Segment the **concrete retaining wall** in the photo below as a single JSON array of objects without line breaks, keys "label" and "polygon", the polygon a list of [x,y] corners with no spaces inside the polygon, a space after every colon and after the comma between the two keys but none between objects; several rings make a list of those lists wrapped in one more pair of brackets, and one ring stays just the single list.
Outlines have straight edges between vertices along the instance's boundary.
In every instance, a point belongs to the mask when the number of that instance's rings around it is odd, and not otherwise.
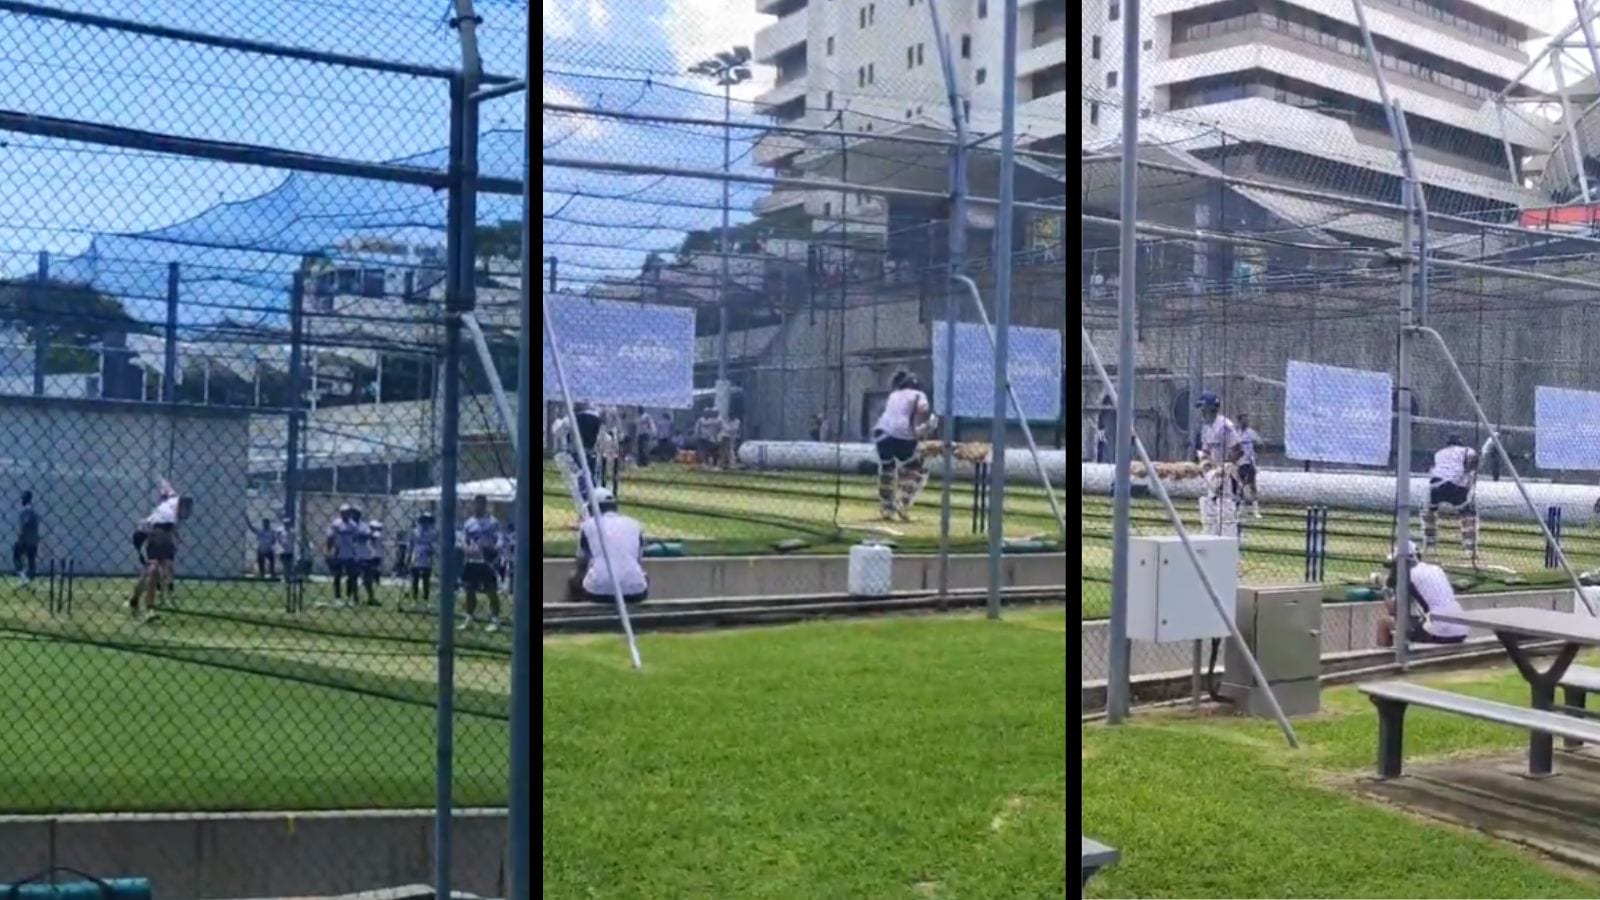
[{"label": "concrete retaining wall", "polygon": [[[433,840],[432,812],[356,812],[31,817],[0,817],[0,876],[31,875],[60,865],[102,877],[129,876],[149,878],[156,895],[164,900],[335,895],[411,883],[430,883]],[[507,837],[507,815],[501,810],[461,810],[456,814],[454,834],[455,887],[482,896],[504,896]]]},{"label": "concrete retaining wall", "polygon": [[[1376,626],[1383,607],[1381,601],[1353,603],[1326,603],[1322,612],[1322,651],[1324,658],[1334,654],[1376,649]],[[1132,645],[1131,668],[1134,677],[1173,672],[1189,672],[1192,664],[1192,644],[1149,644],[1135,641]],[[1572,611],[1572,589],[1562,589],[1472,595],[1460,597],[1464,609],[1535,606]],[[1104,680],[1107,676],[1109,645],[1109,624],[1104,620],[1083,623],[1081,651],[1083,683]],[[1486,637],[1489,633],[1473,630],[1472,637]]]},{"label": "concrete retaining wall", "polygon": [[[848,558],[839,556],[786,556],[778,557],[725,557],[651,560],[648,564],[652,599],[673,600],[737,597],[761,597],[839,594],[847,590]],[[1003,578],[1007,587],[1052,587],[1065,585],[1066,554],[1010,555],[1003,561]],[[894,591],[932,590],[938,586],[938,559],[934,556],[899,556],[894,562]],[[977,589],[988,585],[987,555],[961,555],[951,557],[950,580],[952,589]],[[543,596],[547,603],[566,599],[567,581],[574,567],[570,559],[543,560]]]}]

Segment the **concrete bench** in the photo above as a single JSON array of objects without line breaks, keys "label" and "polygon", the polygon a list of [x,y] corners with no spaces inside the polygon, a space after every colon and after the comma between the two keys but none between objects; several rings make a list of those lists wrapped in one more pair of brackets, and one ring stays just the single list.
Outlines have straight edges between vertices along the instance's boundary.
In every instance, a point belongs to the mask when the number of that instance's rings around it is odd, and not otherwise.
[{"label": "concrete bench", "polygon": [[1101,868],[1117,863],[1120,859],[1120,852],[1084,836],[1082,840],[1082,883],[1081,887],[1085,887],[1090,880]]},{"label": "concrete bench", "polygon": [[[1600,668],[1578,665],[1574,664],[1569,667],[1559,682],[1563,692],[1563,701],[1569,711],[1581,717],[1588,717],[1587,698],[1589,694],[1600,694]],[[1574,749],[1583,746],[1583,741],[1570,738],[1564,740],[1565,748]]]},{"label": "concrete bench", "polygon": [[1404,718],[1407,707],[1414,705],[1582,742],[1600,742],[1600,721],[1576,718],[1561,713],[1516,706],[1398,681],[1386,681],[1358,686],[1360,691],[1367,694],[1377,708],[1379,720],[1378,776],[1394,779],[1402,774]]}]

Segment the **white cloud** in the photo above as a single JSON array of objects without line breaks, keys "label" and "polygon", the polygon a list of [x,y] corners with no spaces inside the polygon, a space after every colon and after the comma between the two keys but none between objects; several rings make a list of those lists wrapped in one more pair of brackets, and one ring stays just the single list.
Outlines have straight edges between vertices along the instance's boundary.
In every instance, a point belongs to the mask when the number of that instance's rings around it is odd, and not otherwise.
[{"label": "white cloud", "polygon": [[570,19],[564,10],[562,0],[542,0],[542,14],[543,30],[546,36],[554,38],[570,38],[574,33],[575,29]]}]

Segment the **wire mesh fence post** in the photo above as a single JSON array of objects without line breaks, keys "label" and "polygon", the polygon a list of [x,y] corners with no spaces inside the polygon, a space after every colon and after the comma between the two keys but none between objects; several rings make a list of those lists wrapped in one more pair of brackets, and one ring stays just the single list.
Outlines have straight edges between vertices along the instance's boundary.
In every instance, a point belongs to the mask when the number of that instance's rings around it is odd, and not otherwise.
[{"label": "wire mesh fence post", "polygon": [[1107,695],[1108,722],[1118,723],[1127,717],[1131,701],[1130,643],[1128,638],[1129,540],[1131,525],[1131,467],[1136,433],[1135,326],[1138,271],[1137,254],[1139,96],[1138,92],[1141,51],[1139,47],[1141,0],[1126,0],[1123,11],[1123,69],[1120,196],[1117,385],[1116,431],[1113,439],[1115,470],[1112,548],[1112,578]]},{"label": "wire mesh fence post", "polygon": [[48,332],[46,311],[48,307],[50,284],[50,253],[41,250],[37,255],[35,275],[30,290],[33,297],[34,334],[32,394],[37,397],[44,396],[49,345],[46,336]]},{"label": "wire mesh fence post", "polygon": [[[511,685],[510,794],[509,844],[511,863],[508,875],[509,898],[531,898],[532,885],[531,868],[531,535],[518,543],[514,565],[513,642]],[[533,288],[531,234],[531,183],[532,133],[529,129],[525,148],[520,298],[518,313],[521,327],[518,333],[517,420],[516,518],[518,523],[531,523],[531,440],[533,432],[531,408],[535,401],[531,373],[531,292]],[[527,57],[524,79],[525,121],[532,122],[531,54]]]}]

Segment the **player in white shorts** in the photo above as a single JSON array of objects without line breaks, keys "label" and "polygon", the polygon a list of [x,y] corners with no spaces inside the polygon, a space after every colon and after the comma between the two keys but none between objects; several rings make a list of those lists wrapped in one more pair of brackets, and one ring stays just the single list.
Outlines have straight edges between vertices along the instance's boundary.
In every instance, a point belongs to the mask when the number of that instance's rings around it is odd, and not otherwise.
[{"label": "player in white shorts", "polygon": [[479,594],[487,595],[490,606],[490,616],[485,625],[485,631],[497,631],[501,626],[501,603],[496,569],[500,547],[501,525],[491,514],[486,496],[477,494],[472,501],[472,514],[463,525],[465,564],[462,570],[461,581],[465,595],[465,616],[458,626],[461,631],[468,628],[476,621]]},{"label": "player in white shorts", "polygon": [[1237,485],[1233,475],[1242,452],[1237,428],[1228,418],[1220,413],[1220,401],[1214,393],[1206,392],[1200,395],[1196,408],[1200,411],[1201,425],[1198,440],[1198,457],[1206,474],[1207,490],[1200,503],[1203,529],[1207,534],[1232,535],[1238,532],[1238,504]]},{"label": "player in white shorts", "polygon": [[160,488],[160,500],[153,512],[141,522],[139,532],[143,537],[141,551],[146,561],[130,607],[135,619],[148,623],[156,620],[156,596],[164,589],[169,595],[174,578],[179,525],[191,516],[194,501],[177,493],[164,479]]},{"label": "player in white shorts", "polygon": [[1449,434],[1445,446],[1435,453],[1434,462],[1429,475],[1429,499],[1423,514],[1425,553],[1430,554],[1436,549],[1438,540],[1438,517],[1441,507],[1447,506],[1453,509],[1459,520],[1462,550],[1469,559],[1476,562],[1478,520],[1473,495],[1479,460],[1476,452],[1463,444],[1459,434]]},{"label": "player in white shorts", "polygon": [[1251,507],[1254,518],[1260,519],[1259,496],[1257,486],[1257,446],[1260,441],[1260,436],[1251,425],[1248,414],[1240,413],[1237,421],[1240,452],[1235,481],[1242,500]]},{"label": "player in white shorts", "polygon": [[882,516],[886,521],[897,517],[902,521],[910,521],[909,506],[923,485],[924,466],[917,442],[938,423],[932,414],[931,405],[916,376],[903,370],[894,376],[890,395],[872,434],[878,458],[878,488]]}]

